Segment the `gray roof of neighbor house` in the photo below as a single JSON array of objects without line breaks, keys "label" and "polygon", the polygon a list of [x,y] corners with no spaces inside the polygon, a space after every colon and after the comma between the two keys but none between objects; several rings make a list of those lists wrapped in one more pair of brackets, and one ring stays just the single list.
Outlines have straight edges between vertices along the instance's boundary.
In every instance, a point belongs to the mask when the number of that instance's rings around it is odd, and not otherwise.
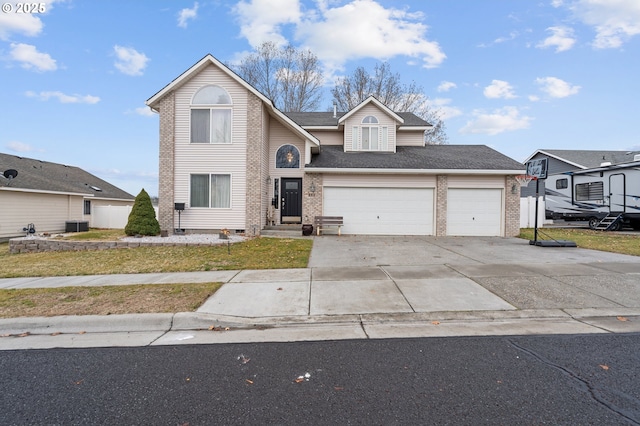
[{"label": "gray roof of neighbor house", "polygon": [[[339,119],[347,113],[345,112],[337,112],[335,118],[332,111],[329,112],[285,112],[286,115],[297,124],[303,127],[337,127]],[[413,126],[422,127],[426,127],[431,126],[428,122],[409,112],[396,112],[396,114],[404,120],[403,127],[409,127]]]},{"label": "gray roof of neighbor house", "polygon": [[[0,153],[0,187],[7,187],[38,191],[86,194],[93,194],[95,198],[134,200],[134,196],[99,178],[77,167]],[[2,175],[5,170],[13,169],[18,172],[18,176],[10,181]]]},{"label": "gray roof of neighbor house", "polygon": [[397,146],[396,153],[374,152],[344,152],[343,147],[338,145],[322,145],[319,154],[312,156],[311,163],[305,166],[308,171],[315,168],[358,169],[375,169],[458,170],[495,170],[524,171],[524,166],[518,162],[485,145],[439,145],[413,146]]},{"label": "gray roof of neighbor house", "polygon": [[538,149],[529,159],[539,154],[542,156],[546,153],[560,160],[576,164],[585,168],[599,167],[604,162],[610,162],[614,164],[634,161],[634,154],[640,154],[640,151],[610,150],[573,150],[551,149]]}]

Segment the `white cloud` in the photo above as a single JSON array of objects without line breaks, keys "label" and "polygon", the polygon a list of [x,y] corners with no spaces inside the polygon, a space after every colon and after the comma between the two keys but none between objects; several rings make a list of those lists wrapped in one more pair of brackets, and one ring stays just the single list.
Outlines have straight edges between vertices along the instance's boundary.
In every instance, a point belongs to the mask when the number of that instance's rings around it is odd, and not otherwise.
[{"label": "white cloud", "polygon": [[9,150],[15,152],[30,152],[35,150],[32,146],[26,143],[21,142],[17,141],[10,141],[4,146]]},{"label": "white cloud", "polygon": [[567,97],[571,95],[577,94],[581,88],[581,86],[572,85],[558,78],[554,77],[547,77],[543,78],[538,78],[534,81],[541,86],[541,90],[551,97],[554,98],[562,98]]},{"label": "white cloud", "polygon": [[451,119],[451,118],[462,115],[462,111],[456,107],[450,106],[451,99],[447,98],[434,98],[436,99],[431,99],[427,102],[433,109],[437,110],[439,117],[443,120]]},{"label": "white cloud", "polygon": [[493,99],[501,98],[506,99],[512,99],[516,97],[513,92],[513,88],[508,82],[500,80],[492,80],[492,84],[486,87],[483,92],[485,97]]},{"label": "white cloud", "polygon": [[149,117],[158,115],[152,111],[151,108],[144,106],[146,107],[141,107],[135,108],[134,113],[138,115]]},{"label": "white cloud", "polygon": [[91,104],[95,104],[99,102],[100,98],[95,96],[89,95],[76,95],[78,94],[70,95],[64,94],[63,92],[57,91],[46,91],[38,93],[31,91],[27,91],[25,94],[26,96],[36,98],[42,101],[47,101],[52,98],[58,99],[59,103],[72,103]]},{"label": "white cloud", "polygon": [[411,12],[405,9],[386,8],[374,0],[355,0],[336,6],[334,1],[316,1],[316,9],[302,11],[298,0],[245,0],[239,2],[234,10],[241,24],[241,33],[254,47],[265,41],[271,41],[281,44],[287,43],[282,33],[284,25],[291,25],[297,40],[306,47],[310,48],[327,67],[327,74],[331,75],[336,70],[341,70],[345,62],[362,58],[370,58],[385,60],[400,55],[419,60],[424,68],[438,67],[446,57],[438,43],[427,39],[425,35],[428,27],[423,23],[424,15],[420,12]]},{"label": "white cloud", "polygon": [[241,35],[245,37],[251,46],[256,47],[266,41],[271,41],[279,45],[287,44],[287,40],[281,33],[281,25],[286,24],[296,24],[300,22],[301,14],[299,0],[241,0],[233,9],[239,20],[241,29]]},{"label": "white cloud", "polygon": [[190,8],[185,8],[181,10],[178,14],[178,26],[182,28],[187,28],[189,20],[193,20],[197,17],[197,13],[199,6],[198,2],[195,2],[193,8],[189,9]]},{"label": "white cloud", "polygon": [[450,90],[451,89],[457,88],[457,86],[455,83],[447,81],[442,81],[438,87],[437,86],[437,91],[440,92],[446,92]]},{"label": "white cloud", "polygon": [[560,52],[568,50],[572,48],[576,41],[574,37],[574,33],[572,28],[566,27],[556,26],[547,28],[547,31],[551,31],[552,35],[548,37],[537,45],[538,48],[556,47],[556,52]]},{"label": "white cloud", "polygon": [[593,27],[597,33],[592,44],[594,48],[600,49],[611,48],[617,48],[634,36],[640,34],[640,2],[637,0],[575,0],[562,3],[573,12],[573,14],[585,24]]},{"label": "white cloud", "polygon": [[22,43],[10,43],[10,58],[15,61],[21,62],[22,67],[29,70],[33,69],[40,72],[49,71],[53,71],[57,69],[57,65],[56,62],[49,54],[38,52],[35,46]]},{"label": "white cloud", "polygon": [[144,54],[139,52],[134,49],[115,45],[114,49],[117,59],[114,65],[118,70],[125,74],[133,76],[138,76],[143,74],[143,71],[150,59]]},{"label": "white cloud", "polygon": [[540,100],[539,96],[535,95],[529,95],[528,98],[531,102],[536,102]]},{"label": "white cloud", "polygon": [[508,131],[514,131],[529,128],[533,118],[521,115],[519,110],[515,107],[505,107],[489,113],[481,110],[475,110],[473,113],[474,118],[466,123],[466,125],[459,131],[464,134],[479,134],[496,135]]}]

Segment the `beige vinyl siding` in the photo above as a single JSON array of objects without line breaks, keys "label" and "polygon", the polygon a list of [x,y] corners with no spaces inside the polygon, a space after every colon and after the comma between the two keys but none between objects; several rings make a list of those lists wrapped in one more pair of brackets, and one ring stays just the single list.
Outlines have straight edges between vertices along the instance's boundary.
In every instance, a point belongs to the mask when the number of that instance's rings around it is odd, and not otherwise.
[{"label": "beige vinyl siding", "polygon": [[[188,229],[244,229],[246,216],[246,182],[247,92],[244,87],[211,64],[188,81],[176,91],[175,128],[175,198],[174,202],[185,202],[187,207],[181,215],[181,227]],[[224,88],[232,98],[232,119],[231,144],[190,144],[190,104],[193,96],[202,86],[214,84]],[[231,174],[231,207],[227,209],[189,208],[190,194],[190,174]],[[178,215],[176,214],[174,220],[177,228]]]},{"label": "beige vinyl siding", "polygon": [[[270,125],[269,163],[269,175],[273,177],[301,177],[304,175],[305,153],[305,141],[297,137],[276,120],[271,118]],[[300,168],[296,169],[280,168],[276,169],[275,162],[277,150],[282,146],[287,144],[295,146],[299,150],[300,156]]]},{"label": "beige vinyl siding", "polygon": [[323,177],[323,186],[328,187],[394,187],[417,188],[436,188],[436,177],[429,175],[372,175],[368,174],[356,175],[332,174],[325,174]]},{"label": "beige vinyl siding", "polygon": [[83,197],[78,195],[50,194],[14,191],[0,191],[0,206],[11,206],[11,208],[4,208],[0,221],[0,238],[5,238],[25,235],[22,229],[32,222],[35,226],[36,232],[63,232],[65,228],[65,222],[71,220],[83,220]]},{"label": "beige vinyl siding", "polygon": [[396,146],[425,146],[424,137],[424,131],[410,131],[405,130],[396,132]]},{"label": "beige vinyl siding", "polygon": [[314,130],[309,132],[320,140],[322,145],[343,145],[344,141],[344,135],[342,131],[320,131]]},{"label": "beige vinyl siding", "polygon": [[505,188],[505,181],[504,176],[489,176],[467,175],[449,175],[448,180],[448,188]]},{"label": "beige vinyl siding", "polygon": [[354,151],[358,149],[353,143],[353,127],[357,126],[359,131],[362,126],[362,121],[365,117],[370,115],[375,116],[378,120],[378,125],[381,129],[385,125],[388,129],[387,138],[388,144],[387,151],[391,152],[395,152],[396,142],[396,121],[384,112],[373,105],[367,105],[361,109],[347,119],[344,123],[344,151]]}]

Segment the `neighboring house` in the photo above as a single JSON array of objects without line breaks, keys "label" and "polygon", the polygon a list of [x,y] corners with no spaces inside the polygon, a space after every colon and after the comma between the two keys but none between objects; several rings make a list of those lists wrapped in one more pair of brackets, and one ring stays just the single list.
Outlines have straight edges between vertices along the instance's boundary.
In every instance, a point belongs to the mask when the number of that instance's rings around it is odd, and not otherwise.
[{"label": "neighboring house", "polygon": [[[640,153],[640,151],[598,150],[571,150],[549,149],[538,149],[524,161],[524,164],[532,160],[544,158],[548,159],[547,171],[549,175],[571,171],[581,170],[598,167],[604,164],[614,164],[630,162],[634,160],[634,155]],[[522,188],[521,193],[521,197],[535,196],[536,188],[536,184],[533,180],[527,186]],[[544,179],[539,182],[539,193],[542,197],[545,193]]]},{"label": "neighboring house", "polygon": [[344,234],[415,235],[468,235],[511,236],[519,234],[519,188],[513,176],[524,172],[523,165],[486,146],[425,145],[423,133],[432,126],[413,114],[393,111],[371,96],[349,112],[283,113],[273,106],[271,101],[212,56],[207,55],[149,99],[146,104],[160,114],[159,219],[162,230],[173,232],[178,226],[177,205],[184,203],[186,209],[180,212],[180,227],[190,232],[206,232],[223,228],[258,236],[268,224],[311,223],[316,215],[344,216]]},{"label": "neighboring house", "polygon": [[[23,229],[29,224],[34,224],[37,232],[65,232],[66,222],[77,221],[86,222],[92,227],[92,210],[99,206],[111,205],[116,206],[133,204],[135,197],[99,178],[79,168],[65,165],[0,153],[0,240],[25,235]],[[7,170],[15,170],[19,173],[12,179],[4,178],[3,173]]]}]

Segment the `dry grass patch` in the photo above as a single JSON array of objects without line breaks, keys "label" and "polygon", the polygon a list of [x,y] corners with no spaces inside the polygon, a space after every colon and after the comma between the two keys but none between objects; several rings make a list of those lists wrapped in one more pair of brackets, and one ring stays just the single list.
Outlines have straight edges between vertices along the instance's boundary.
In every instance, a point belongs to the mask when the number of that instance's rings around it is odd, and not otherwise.
[{"label": "dry grass patch", "polygon": [[[558,240],[568,240],[576,242],[577,246],[581,248],[631,255],[640,256],[640,240],[638,235],[623,234],[614,232],[608,232],[580,229],[545,228],[540,230],[538,238],[546,240],[552,238]],[[533,240],[534,236],[534,229],[521,229],[520,238]]]},{"label": "dry grass patch", "polygon": [[169,313],[194,311],[221,287],[222,283],[198,283],[196,284],[170,284],[85,287],[76,287],[0,290],[0,318],[70,315],[99,315],[141,313]]},{"label": "dry grass patch", "polygon": [[303,268],[307,267],[313,241],[308,239],[256,238],[228,245],[196,246],[173,246],[147,247],[84,251],[9,254],[8,243],[0,244],[0,277],[70,276],[76,275],[175,272],[226,270]]}]

